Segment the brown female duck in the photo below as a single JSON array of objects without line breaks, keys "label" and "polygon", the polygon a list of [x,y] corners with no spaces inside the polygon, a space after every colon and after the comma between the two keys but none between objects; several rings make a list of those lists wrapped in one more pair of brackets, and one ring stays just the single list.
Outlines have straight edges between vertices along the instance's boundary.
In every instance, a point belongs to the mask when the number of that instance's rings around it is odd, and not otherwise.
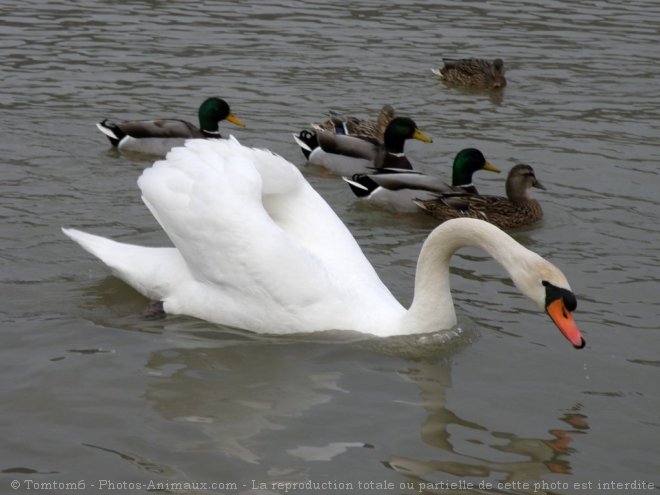
[{"label": "brown female duck", "polygon": [[395,110],[391,105],[387,104],[381,108],[376,121],[366,119],[362,119],[352,116],[346,117],[334,112],[330,112],[331,114],[330,118],[319,124],[312,124],[312,127],[318,130],[333,131],[337,134],[343,134],[355,136],[375,143],[382,143],[384,139],[384,134],[387,127],[395,116]]},{"label": "brown female duck", "polygon": [[485,220],[501,228],[514,228],[533,224],[542,218],[543,212],[539,202],[530,196],[528,189],[532,187],[546,189],[537,179],[530,165],[520,164],[511,168],[506,181],[506,197],[482,195],[458,194],[451,193],[437,196],[433,199],[423,200],[415,200],[415,203],[429,214],[443,222],[452,218],[467,217]]},{"label": "brown female duck", "polygon": [[444,66],[439,69],[431,69],[444,83],[454,86],[464,86],[483,89],[502,89],[506,84],[504,65],[502,59],[487,60],[483,59],[469,58],[471,59],[443,59]]}]

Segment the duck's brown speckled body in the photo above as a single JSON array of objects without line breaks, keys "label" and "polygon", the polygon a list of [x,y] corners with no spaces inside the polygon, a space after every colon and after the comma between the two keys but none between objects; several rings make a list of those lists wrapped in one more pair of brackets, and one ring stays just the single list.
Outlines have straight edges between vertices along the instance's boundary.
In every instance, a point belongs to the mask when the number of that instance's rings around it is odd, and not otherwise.
[{"label": "duck's brown speckled body", "polygon": [[384,134],[387,127],[396,115],[394,108],[390,105],[386,104],[382,108],[376,121],[365,119],[361,119],[353,116],[345,117],[331,111],[331,117],[327,120],[319,124],[313,124],[314,128],[326,131],[331,131],[340,134],[345,134],[358,137],[376,143],[382,143],[384,139]]},{"label": "duck's brown speckled body", "polygon": [[540,220],[544,214],[539,202],[529,195],[528,189],[534,187],[545,189],[535,176],[533,169],[528,165],[520,164],[513,167],[509,173],[506,183],[506,191],[507,197],[480,195],[455,194],[439,195],[435,199],[415,201],[417,205],[429,214],[443,222],[452,218],[467,217],[485,220],[501,228],[508,229],[530,225]]},{"label": "duck's brown speckled body", "polygon": [[503,60],[501,59],[488,60],[484,59],[471,58],[467,59],[443,59],[444,66],[439,69],[432,69],[432,72],[437,75],[444,83],[454,86],[464,86],[473,88],[490,89],[500,89],[507,85]]}]

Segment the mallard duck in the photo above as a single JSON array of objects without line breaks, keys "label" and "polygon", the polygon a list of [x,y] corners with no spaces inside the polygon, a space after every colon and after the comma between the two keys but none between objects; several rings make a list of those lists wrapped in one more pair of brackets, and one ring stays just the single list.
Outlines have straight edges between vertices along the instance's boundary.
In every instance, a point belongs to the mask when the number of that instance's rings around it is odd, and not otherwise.
[{"label": "mallard duck", "polygon": [[506,197],[479,195],[454,194],[438,195],[433,199],[422,199],[414,201],[418,206],[434,217],[442,221],[453,218],[466,217],[482,219],[502,228],[514,228],[529,225],[541,219],[543,214],[542,209],[538,201],[530,196],[528,190],[532,187],[546,189],[537,179],[533,170],[529,165],[519,164],[511,169],[506,180]]},{"label": "mallard duck", "polygon": [[337,134],[342,134],[355,136],[378,144],[383,142],[385,129],[395,116],[395,110],[391,105],[387,104],[381,108],[376,121],[361,119],[354,117],[345,117],[331,111],[331,117],[325,121],[319,124],[312,124],[312,127],[317,130],[331,131]]},{"label": "mallard duck", "polygon": [[341,176],[350,176],[356,173],[369,173],[382,168],[407,169],[413,169],[404,152],[405,140],[414,139],[429,143],[433,141],[420,130],[412,119],[405,117],[396,117],[388,125],[384,133],[383,144],[377,144],[353,136],[339,135],[332,132],[320,131],[313,133],[305,131],[293,136],[301,148],[309,153],[307,157],[310,163],[322,166],[334,173]]},{"label": "mallard duck", "polygon": [[200,128],[189,122],[178,119],[168,119],[129,121],[114,124],[106,119],[96,125],[101,132],[106,135],[113,146],[123,151],[130,151],[163,156],[173,147],[182,145],[185,139],[196,138],[221,138],[218,125],[221,120],[226,120],[238,126],[244,127],[242,120],[232,114],[229,105],[222,98],[212,97],[205,100],[200,106],[198,112]]},{"label": "mallard duck", "polygon": [[440,77],[443,82],[449,85],[463,86],[487,89],[498,89],[503,88],[506,84],[504,65],[502,59],[489,60],[473,58],[467,59],[443,59],[444,66],[439,69],[431,69],[433,73]]},{"label": "mallard duck", "polygon": [[437,198],[438,194],[467,193],[479,194],[472,180],[473,173],[482,170],[486,170],[500,173],[498,169],[488,162],[480,150],[473,148],[467,148],[458,152],[453,161],[451,186],[438,177],[424,174],[416,171],[383,169],[377,173],[369,174],[354,174],[351,178],[343,177],[357,196],[379,206],[392,210],[402,212],[419,212],[419,208],[413,200],[429,200]]},{"label": "mallard duck", "polygon": [[571,314],[577,301],[562,271],[494,226],[476,219],[457,219],[436,227],[424,244],[419,257],[413,302],[409,309],[404,308],[387,289],[345,225],[293,164],[268,151],[243,147],[232,137],[227,140],[190,140],[144,171],[138,181],[144,202],[172,241],[173,247],[141,247],[66,228],[64,233],[109,266],[113,273],[147,297],[161,302],[164,313],[188,315],[215,323],[266,334],[310,333],[331,330],[350,330],[382,337],[435,332],[454,327],[457,321],[449,286],[449,258],[462,246],[479,246],[507,269],[516,286],[553,320],[565,337],[578,349],[585,344]]}]

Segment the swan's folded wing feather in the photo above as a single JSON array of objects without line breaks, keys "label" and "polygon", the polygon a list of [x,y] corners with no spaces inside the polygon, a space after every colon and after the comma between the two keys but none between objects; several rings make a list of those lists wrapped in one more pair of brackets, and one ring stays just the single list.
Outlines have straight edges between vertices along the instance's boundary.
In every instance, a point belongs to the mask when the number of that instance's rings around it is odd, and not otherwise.
[{"label": "swan's folded wing feather", "polygon": [[182,255],[196,278],[214,284],[222,284],[231,279],[232,273],[239,271],[247,276],[255,264],[265,263],[285,240],[268,219],[264,209],[260,207],[262,184],[261,178],[257,171],[247,163],[228,164],[222,155],[213,153],[213,148],[197,146],[191,141],[188,147],[174,149],[165,160],[144,171],[138,182],[143,194],[143,200]]},{"label": "swan's folded wing feather", "polygon": [[244,291],[247,299],[254,294],[254,302],[277,298],[277,305],[305,305],[324,300],[327,304],[333,297],[343,298],[341,287],[349,280],[355,283],[357,291],[364,286],[381,286],[381,292],[389,293],[364,257],[352,236],[330,208],[307,183],[296,168],[285,160],[269,152],[241,147],[236,140],[224,141],[189,141],[185,148],[174,149],[166,158],[145,171],[138,182],[145,202],[186,261],[193,276],[199,281]]}]

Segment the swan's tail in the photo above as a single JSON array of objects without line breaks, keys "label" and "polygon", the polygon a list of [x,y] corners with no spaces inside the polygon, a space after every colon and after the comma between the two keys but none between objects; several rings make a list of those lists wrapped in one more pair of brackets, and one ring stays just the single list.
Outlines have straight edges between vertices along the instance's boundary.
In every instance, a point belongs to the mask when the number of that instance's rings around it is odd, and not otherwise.
[{"label": "swan's tail", "polygon": [[122,243],[74,229],[62,228],[63,233],[82,247],[86,251],[98,258],[112,270],[113,274],[127,283],[146,297],[156,300],[162,300],[168,296],[177,281],[182,281],[187,270],[179,253],[175,248],[162,248],[146,247]]}]

